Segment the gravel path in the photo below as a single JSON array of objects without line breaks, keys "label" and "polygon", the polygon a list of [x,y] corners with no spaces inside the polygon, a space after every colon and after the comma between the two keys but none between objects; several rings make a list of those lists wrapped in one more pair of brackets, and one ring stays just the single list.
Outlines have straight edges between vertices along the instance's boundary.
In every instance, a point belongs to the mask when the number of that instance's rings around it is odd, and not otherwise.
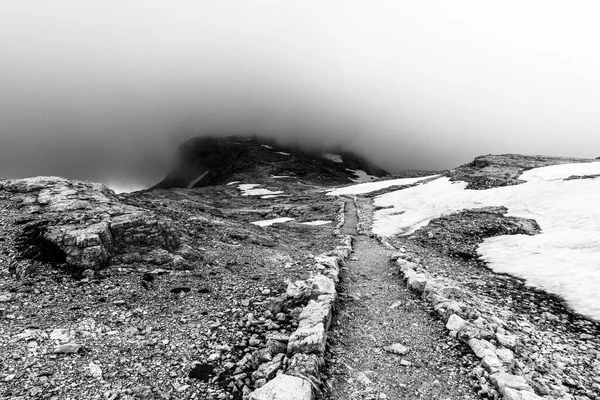
[{"label": "gravel path", "polygon": [[[474,360],[462,345],[448,338],[441,322],[433,318],[427,305],[406,289],[398,276],[394,274],[388,262],[389,252],[374,239],[364,236],[355,236],[353,258],[343,270],[340,292],[340,306],[331,328],[329,360],[330,389],[328,396],[329,400],[356,399],[477,399],[469,380],[468,373]],[[346,223],[342,231],[355,229],[347,224],[356,224],[356,216],[348,215],[356,211],[352,201],[346,201]],[[399,355],[384,351],[383,347],[398,343],[409,349],[405,355]]]}]

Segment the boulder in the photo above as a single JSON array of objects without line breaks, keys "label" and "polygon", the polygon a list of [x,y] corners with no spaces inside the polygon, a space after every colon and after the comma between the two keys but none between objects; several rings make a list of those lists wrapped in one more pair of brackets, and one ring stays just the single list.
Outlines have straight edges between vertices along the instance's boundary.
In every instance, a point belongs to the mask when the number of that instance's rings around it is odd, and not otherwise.
[{"label": "boulder", "polygon": [[311,385],[307,380],[297,377],[284,374],[280,374],[273,379],[256,390],[249,395],[249,400],[314,400],[314,397]]}]

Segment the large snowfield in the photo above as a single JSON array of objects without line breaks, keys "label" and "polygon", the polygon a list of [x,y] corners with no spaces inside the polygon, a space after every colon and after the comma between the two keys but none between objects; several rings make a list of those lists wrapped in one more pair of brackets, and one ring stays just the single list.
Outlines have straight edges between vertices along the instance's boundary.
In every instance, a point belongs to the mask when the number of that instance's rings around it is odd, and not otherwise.
[{"label": "large snowfield", "polygon": [[[486,239],[479,247],[479,254],[492,270],[523,278],[531,285],[561,296],[575,311],[600,321],[600,177],[584,179],[564,180],[569,177],[600,174],[600,162],[578,164],[567,164],[533,169],[522,174],[520,179],[527,181],[520,185],[481,190],[466,190],[467,182],[452,182],[447,178],[440,178],[425,184],[377,196],[374,203],[378,207],[391,207],[376,211],[373,232],[383,236],[399,234],[407,235],[428,224],[432,219],[466,209],[490,206],[504,206],[509,210],[507,215],[535,219],[542,229],[541,233],[534,236],[520,235],[508,235]],[[352,194],[350,188],[345,188],[344,194]],[[361,185],[356,185],[358,194],[362,190]]]}]

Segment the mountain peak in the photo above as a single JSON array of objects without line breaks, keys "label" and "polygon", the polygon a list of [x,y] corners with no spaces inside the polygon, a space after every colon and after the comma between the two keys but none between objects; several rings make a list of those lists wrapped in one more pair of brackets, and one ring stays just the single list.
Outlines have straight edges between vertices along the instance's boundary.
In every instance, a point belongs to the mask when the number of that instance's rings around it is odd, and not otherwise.
[{"label": "mountain peak", "polygon": [[335,185],[347,183],[369,181],[387,175],[386,171],[361,157],[349,152],[313,151],[304,150],[294,146],[284,146],[266,138],[233,136],[223,137],[194,137],[183,143],[179,148],[176,165],[168,174],[166,178],[151,189],[190,188],[224,184],[230,181],[242,181],[246,178],[251,178],[255,183],[270,180],[272,176],[285,176],[303,183],[323,185]]}]

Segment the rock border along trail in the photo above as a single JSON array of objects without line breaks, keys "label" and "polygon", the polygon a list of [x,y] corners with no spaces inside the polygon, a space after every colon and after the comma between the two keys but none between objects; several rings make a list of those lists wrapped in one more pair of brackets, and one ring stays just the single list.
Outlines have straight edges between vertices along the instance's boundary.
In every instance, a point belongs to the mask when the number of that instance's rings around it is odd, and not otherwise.
[{"label": "rock border along trail", "polygon": [[[356,231],[362,232],[369,226],[372,208],[370,199],[360,198],[356,200],[345,199],[345,222],[341,229],[341,233],[354,235],[354,252],[346,266],[341,269],[340,300],[329,336],[328,373],[331,378],[326,396],[331,400],[354,399],[478,399],[467,377],[474,359],[468,352],[465,346],[449,338],[442,323],[433,319],[431,307],[412,293],[402,282],[389,263],[390,251],[371,236],[358,235]],[[457,360],[465,354],[462,367]]]}]

